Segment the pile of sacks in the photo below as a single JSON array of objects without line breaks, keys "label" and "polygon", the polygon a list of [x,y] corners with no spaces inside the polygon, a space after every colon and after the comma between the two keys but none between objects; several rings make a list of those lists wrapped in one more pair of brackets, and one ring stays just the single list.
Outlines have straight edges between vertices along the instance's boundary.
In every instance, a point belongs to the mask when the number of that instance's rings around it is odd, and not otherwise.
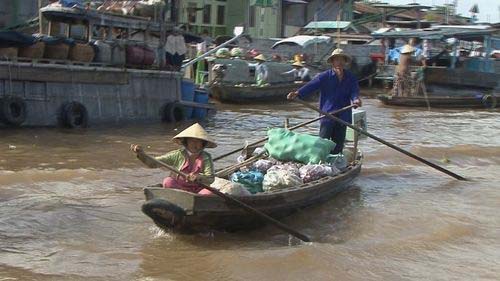
[{"label": "pile of sacks", "polygon": [[[226,182],[229,187],[223,188],[227,193],[235,195],[246,195],[269,191],[274,191],[290,187],[294,187],[320,179],[327,176],[334,176],[338,174],[347,167],[347,162],[346,158],[343,154],[335,155],[329,154],[335,144],[329,140],[306,134],[300,134],[294,133],[285,129],[272,129],[268,131],[269,140],[264,147],[264,148],[270,156],[268,159],[262,159],[255,162],[249,167],[243,168],[239,171],[234,173],[230,176],[230,184]],[[213,187],[219,188],[214,182]],[[259,153],[259,149],[257,149],[255,154]]]}]

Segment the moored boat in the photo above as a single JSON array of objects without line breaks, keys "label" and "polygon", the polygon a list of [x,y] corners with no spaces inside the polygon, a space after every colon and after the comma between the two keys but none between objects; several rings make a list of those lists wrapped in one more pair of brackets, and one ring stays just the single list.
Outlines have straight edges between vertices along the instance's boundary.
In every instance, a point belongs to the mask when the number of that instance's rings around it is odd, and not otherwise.
[{"label": "moored boat", "polygon": [[[422,48],[413,46],[415,53],[423,53],[419,58],[420,63],[425,57],[425,67],[415,66],[410,67],[412,85],[409,92],[403,96],[389,95],[379,95],[378,99],[387,105],[403,106],[447,108],[496,108],[499,96],[500,84],[498,83],[500,76],[499,69],[500,61],[491,56],[492,52],[492,47],[498,40],[498,33],[496,28],[488,25],[474,25],[470,26],[436,26],[424,30],[394,31],[372,35],[376,38],[396,41],[402,39],[419,38],[413,42],[422,41]],[[393,82],[396,65],[387,63],[379,67],[376,79],[383,80],[386,85]],[[397,61],[402,48],[394,48],[388,54],[386,61]],[[415,55],[413,60],[417,60]]]},{"label": "moored boat", "polygon": [[396,106],[419,107],[444,108],[495,108],[500,97],[492,95],[464,96],[427,96],[429,97],[422,96],[396,96],[384,94],[381,94],[376,96],[383,104],[387,105]]},{"label": "moored boat", "polygon": [[[146,200],[142,207],[143,212],[148,216],[161,228],[178,233],[188,233],[215,230],[226,230],[231,231],[258,227],[265,223],[262,219],[246,211],[239,206],[226,201],[222,198],[215,195],[200,195],[180,190],[148,187],[144,189]],[[359,175],[363,159],[362,153],[358,151],[356,159],[340,173],[334,176],[328,176],[298,186],[294,186],[274,191],[263,192],[247,196],[234,196],[234,197],[252,207],[276,219],[287,216],[300,209],[326,201],[330,199],[339,193],[346,190],[351,186],[351,182]],[[353,151],[355,148],[345,148]]]},{"label": "moored boat", "polygon": [[214,84],[211,88],[211,97],[221,102],[232,103],[254,103],[274,101],[285,101],[288,93],[297,89],[304,85],[304,82],[291,82],[289,83],[280,83],[263,86],[249,85],[234,85]]}]

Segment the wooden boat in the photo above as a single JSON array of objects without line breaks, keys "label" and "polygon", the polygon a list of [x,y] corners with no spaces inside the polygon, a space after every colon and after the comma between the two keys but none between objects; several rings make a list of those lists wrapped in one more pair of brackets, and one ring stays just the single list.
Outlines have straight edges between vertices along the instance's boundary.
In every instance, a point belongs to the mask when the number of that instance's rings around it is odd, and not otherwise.
[{"label": "wooden boat", "polygon": [[383,104],[387,105],[396,106],[419,107],[444,108],[496,108],[499,97],[492,95],[468,96],[433,96],[431,95],[426,98],[425,96],[412,96],[406,97],[382,94],[376,96]]},{"label": "wooden boat", "polygon": [[[211,230],[232,231],[257,227],[265,223],[259,218],[238,206],[227,202],[222,198],[215,195],[201,195],[175,189],[153,188],[144,188],[146,200],[142,207],[142,211],[148,216],[161,228],[179,233],[185,233],[202,232]],[[233,196],[239,200],[260,211],[276,219],[292,214],[296,210],[327,201],[337,194],[348,189],[356,176],[360,173],[363,157],[362,153],[358,152],[355,160],[341,173],[333,177],[329,176],[301,185],[275,191],[258,193],[250,196]],[[354,148],[346,148],[352,151]]]},{"label": "wooden boat", "polygon": [[288,93],[297,89],[304,85],[304,82],[294,82],[290,83],[279,83],[261,87],[259,86],[242,84],[242,86],[221,84],[213,84],[211,87],[211,97],[224,103],[256,103],[274,101],[285,101]]},{"label": "wooden boat", "polygon": [[[490,58],[492,42],[498,40],[496,27],[486,25],[484,26],[472,25],[470,26],[436,26],[423,30],[411,30],[393,31],[372,35],[378,39],[389,39],[393,40],[415,38],[436,42],[433,47],[429,49],[425,68],[414,66],[410,68],[416,83],[413,96],[405,97],[386,95],[377,96],[386,105],[403,106],[449,108],[496,108],[500,84],[500,61]],[[388,63],[379,66],[376,79],[382,80],[388,87],[392,82],[396,66]],[[483,41],[482,46],[486,55],[478,55],[479,50],[462,50],[458,53],[459,46],[474,46],[479,41]],[[435,48],[447,40],[454,41],[455,51],[451,51],[447,48]],[[387,56],[386,61],[392,59]]]}]

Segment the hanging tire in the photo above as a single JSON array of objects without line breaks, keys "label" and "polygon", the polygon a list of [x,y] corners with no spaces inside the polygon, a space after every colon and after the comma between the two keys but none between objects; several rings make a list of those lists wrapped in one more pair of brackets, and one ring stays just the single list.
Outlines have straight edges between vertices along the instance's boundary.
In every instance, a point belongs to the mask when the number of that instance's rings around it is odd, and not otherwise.
[{"label": "hanging tire", "polygon": [[173,102],[174,103],[168,103],[164,105],[160,108],[160,116],[162,121],[165,122],[179,122],[185,120],[186,118],[183,106],[177,103]]},{"label": "hanging tire", "polygon": [[485,108],[489,108],[492,109],[496,107],[497,103],[497,98],[495,96],[489,95],[484,95],[482,98],[482,103]]},{"label": "hanging tire", "polygon": [[84,105],[80,103],[76,102],[70,102],[63,105],[61,112],[61,117],[62,125],[68,128],[86,128],[88,125],[88,113]]},{"label": "hanging tire", "polygon": [[27,113],[26,104],[24,100],[20,98],[16,97],[8,97],[3,99],[0,103],[0,118],[5,124],[13,126],[19,126],[25,122]]}]

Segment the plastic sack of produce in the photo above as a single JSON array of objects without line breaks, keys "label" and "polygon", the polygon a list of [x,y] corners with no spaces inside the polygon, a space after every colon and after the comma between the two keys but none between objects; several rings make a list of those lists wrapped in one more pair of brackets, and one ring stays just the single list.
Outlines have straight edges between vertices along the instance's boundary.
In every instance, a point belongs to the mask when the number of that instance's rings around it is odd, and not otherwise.
[{"label": "plastic sack of produce", "polygon": [[267,173],[264,177],[263,183],[262,183],[264,191],[272,191],[303,184],[302,179],[298,175],[294,173],[289,170],[272,170]]},{"label": "plastic sack of produce", "polygon": [[241,48],[237,47],[233,48],[232,47],[230,54],[233,57],[242,57],[243,55],[243,50]]},{"label": "plastic sack of produce", "polygon": [[283,170],[296,175],[299,176],[300,176],[299,168],[301,167],[301,164],[290,162],[286,162],[288,163],[279,163],[269,168],[267,171],[268,172],[280,170]]},{"label": "plastic sack of produce", "polygon": [[217,50],[215,55],[217,56],[215,57],[222,58],[228,58],[230,55],[229,49],[227,48],[221,48]]},{"label": "plastic sack of produce", "polygon": [[231,181],[243,185],[250,193],[254,194],[263,191],[262,186],[262,182],[264,178],[263,174],[261,172],[255,171],[249,171],[247,172],[237,172],[232,174],[230,178]]},{"label": "plastic sack of produce", "polygon": [[214,181],[210,186],[217,189],[222,192],[227,194],[239,196],[247,196],[252,194],[242,185],[241,184],[224,179],[223,178],[215,177]]},{"label": "plastic sack of produce", "polygon": [[271,157],[281,161],[292,161],[307,164],[318,164],[322,162],[326,162],[326,159],[330,152],[336,144],[330,140],[307,134],[295,133],[286,129],[280,128],[269,129],[267,133],[269,140],[264,146]]},{"label": "plastic sack of produce", "polygon": [[306,165],[302,166],[299,170],[300,174],[300,176],[304,182],[305,183],[317,180],[328,175],[328,173],[332,171],[330,170],[328,166],[316,164],[309,164],[311,165]]},{"label": "plastic sack of produce", "polygon": [[254,169],[263,173],[266,173],[270,167],[271,168],[274,164],[275,166],[275,161],[266,159],[260,159],[253,164],[253,169]]},{"label": "plastic sack of produce", "polygon": [[337,154],[335,155],[331,154],[329,155],[328,156],[326,162],[337,168],[337,169],[341,171],[347,168],[348,164],[346,159],[344,155],[342,154]]}]

